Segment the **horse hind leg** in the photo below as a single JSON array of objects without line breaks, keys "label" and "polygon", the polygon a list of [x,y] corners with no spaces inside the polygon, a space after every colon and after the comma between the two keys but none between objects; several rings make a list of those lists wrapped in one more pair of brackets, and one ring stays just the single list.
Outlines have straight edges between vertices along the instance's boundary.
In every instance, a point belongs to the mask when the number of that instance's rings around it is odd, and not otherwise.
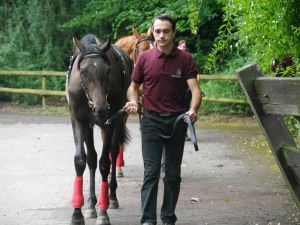
[{"label": "horse hind leg", "polygon": [[124,146],[122,145],[121,144],[120,148],[116,163],[116,177],[118,178],[120,178],[124,177],[123,170],[122,172],[122,168],[124,165]]},{"label": "horse hind leg", "polygon": [[109,208],[111,209],[115,209],[119,208],[119,204],[116,193],[117,186],[116,173],[116,159],[118,156],[118,151],[117,151],[111,154],[111,179],[109,189],[110,187],[109,197],[110,203]]},{"label": "horse hind leg", "polygon": [[[121,178],[124,177],[124,172],[123,174],[122,168],[124,165],[124,147],[122,144],[119,149],[119,151],[116,162],[116,176],[117,178]],[[108,177],[109,181],[111,178],[111,170],[110,173]],[[112,157],[110,153],[110,161],[112,161]]]}]

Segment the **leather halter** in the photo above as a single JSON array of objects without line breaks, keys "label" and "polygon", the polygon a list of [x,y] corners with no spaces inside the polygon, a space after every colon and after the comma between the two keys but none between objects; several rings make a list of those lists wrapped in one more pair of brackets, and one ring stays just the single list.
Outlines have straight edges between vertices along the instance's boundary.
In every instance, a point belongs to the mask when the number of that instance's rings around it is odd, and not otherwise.
[{"label": "leather halter", "polygon": [[[82,72],[80,70],[80,83],[83,90],[87,98],[88,102],[88,106],[93,109],[95,106],[94,102],[92,100],[88,94],[87,89],[83,76]],[[109,126],[112,122],[114,120],[123,114],[125,110],[122,108],[119,110],[110,117],[104,122],[104,125]],[[113,48],[113,49],[121,59],[122,60],[121,71],[124,75],[125,73],[125,67],[124,69],[125,60],[121,54],[117,49]],[[106,95],[107,111],[111,110],[110,109],[110,105],[108,102],[108,95],[109,87],[108,85]],[[84,58],[95,57],[99,57],[102,55],[98,54],[89,54],[85,56],[84,57]]]},{"label": "leather halter", "polygon": [[139,52],[138,50],[138,46],[137,48],[138,44],[139,44],[145,41],[152,41],[152,38],[148,36],[143,36],[138,39],[137,40],[137,41],[134,48],[134,57],[136,61]]},{"label": "leather halter", "polygon": [[[86,86],[86,82],[85,84],[84,77],[82,71],[80,71],[80,84],[87,98],[88,102],[88,106],[93,109],[95,108],[95,104],[94,103],[90,97],[87,90],[89,89]],[[101,57],[101,55],[99,54],[92,53],[94,54],[89,54],[85,56],[84,55],[84,60],[85,58],[94,57]],[[109,86],[108,85],[106,94],[107,110],[111,109],[110,108],[110,104],[107,102],[108,94]]]}]

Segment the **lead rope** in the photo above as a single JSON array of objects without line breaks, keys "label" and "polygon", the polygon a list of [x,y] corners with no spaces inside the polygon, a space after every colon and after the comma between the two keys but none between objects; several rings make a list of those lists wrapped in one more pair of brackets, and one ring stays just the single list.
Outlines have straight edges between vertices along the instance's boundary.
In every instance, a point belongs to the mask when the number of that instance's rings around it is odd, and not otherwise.
[{"label": "lead rope", "polygon": [[[166,135],[159,132],[158,133],[160,137],[167,139],[171,138],[174,134],[175,133],[175,129],[178,123],[181,119],[186,118],[188,126],[188,128],[190,132],[191,136],[191,140],[194,146],[195,151],[197,151],[199,150],[197,140],[195,129],[193,124],[189,115],[185,113],[181,113],[183,114],[178,115],[174,122],[172,131],[170,135]],[[140,114],[144,116],[148,116],[141,112],[137,112]]]}]

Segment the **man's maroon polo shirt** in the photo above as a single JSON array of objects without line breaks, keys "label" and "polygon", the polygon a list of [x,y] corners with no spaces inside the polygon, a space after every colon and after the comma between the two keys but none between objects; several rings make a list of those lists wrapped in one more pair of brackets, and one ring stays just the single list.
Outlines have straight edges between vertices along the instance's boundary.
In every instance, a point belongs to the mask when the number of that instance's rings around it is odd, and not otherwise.
[{"label": "man's maroon polo shirt", "polygon": [[196,78],[197,76],[197,67],[190,53],[185,52],[180,50],[174,45],[171,53],[167,56],[159,51],[155,48],[150,49],[141,53],[139,56],[132,75],[132,80],[137,83],[142,84],[143,82],[143,87],[144,101],[143,105],[146,110],[150,110],[158,112],[181,112],[185,111],[185,96],[188,88],[187,79]]}]

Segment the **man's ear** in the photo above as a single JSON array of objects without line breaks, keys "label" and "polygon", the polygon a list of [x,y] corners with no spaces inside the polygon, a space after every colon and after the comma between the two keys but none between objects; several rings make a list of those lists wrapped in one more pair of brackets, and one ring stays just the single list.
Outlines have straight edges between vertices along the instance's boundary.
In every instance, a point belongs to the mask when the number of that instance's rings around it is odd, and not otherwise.
[{"label": "man's ear", "polygon": [[175,38],[176,34],[176,30],[174,30],[173,33],[173,38]]}]

